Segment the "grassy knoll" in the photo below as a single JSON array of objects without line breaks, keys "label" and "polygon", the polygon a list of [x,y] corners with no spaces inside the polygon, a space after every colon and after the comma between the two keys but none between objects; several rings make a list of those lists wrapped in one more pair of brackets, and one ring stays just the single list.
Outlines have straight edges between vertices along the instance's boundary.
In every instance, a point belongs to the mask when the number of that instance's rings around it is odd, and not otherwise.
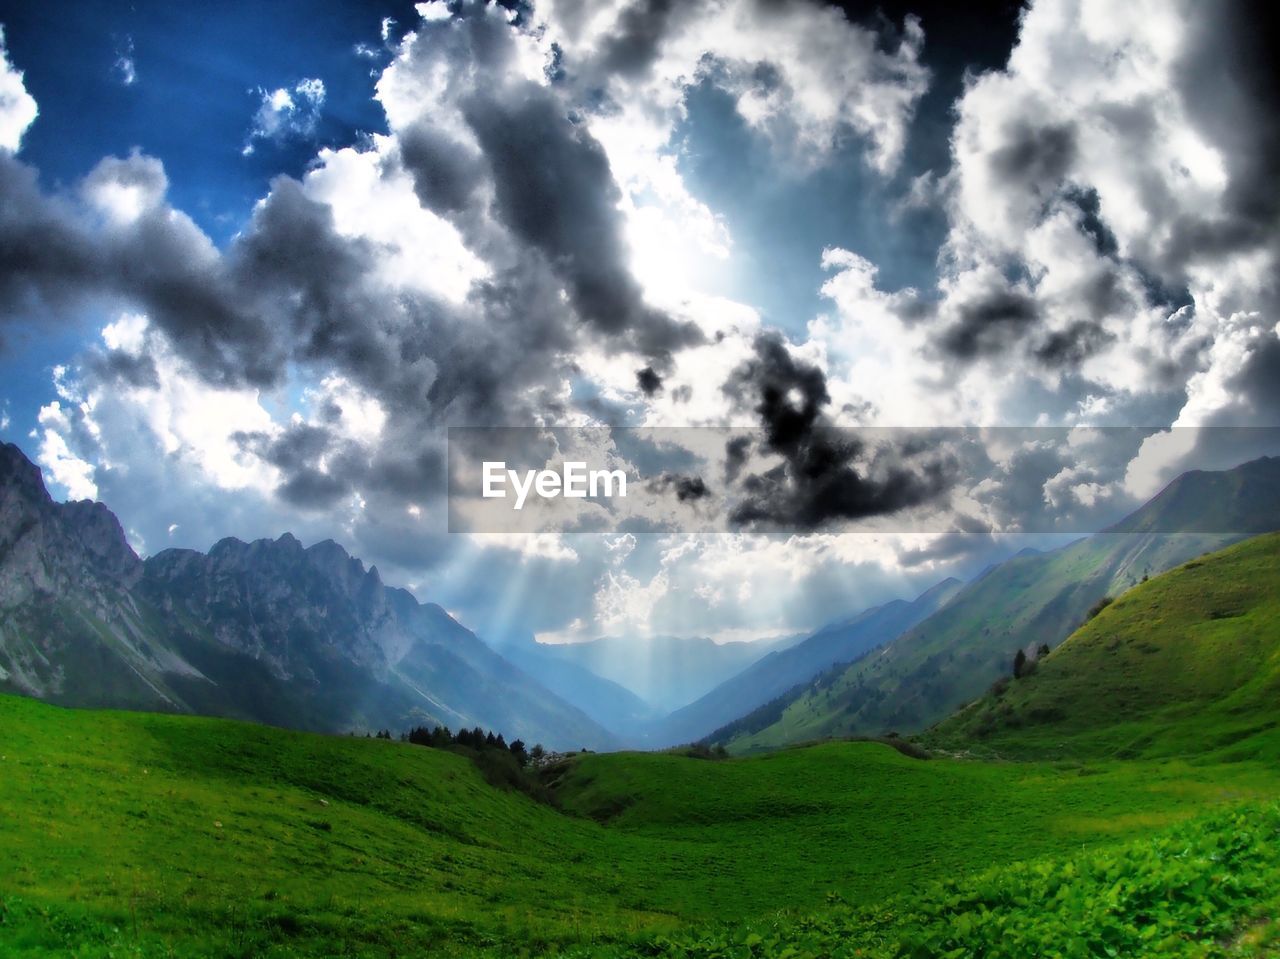
[{"label": "grassy knoll", "polygon": [[821,906],[831,892],[854,904],[870,902],[1016,860],[1074,855],[1172,824],[1217,804],[1275,794],[1280,774],[1260,764],[1102,763],[1089,767],[912,760],[876,743],[833,743],[751,759],[718,761],[652,754],[588,755],[572,765],[558,786],[564,813],[486,784],[464,757],[405,744],[302,734],[225,721],[114,712],[69,711],[18,698],[0,697],[0,900],[0,955],[205,956],[529,954],[659,947],[653,937],[680,937],[707,922],[798,915]]},{"label": "grassy knoll", "polygon": [[1276,764],[1280,759],[1280,534],[1268,534],[1186,563],[1129,590],[1107,606],[1039,664],[1031,675],[1005,684],[930,731],[923,739],[934,746],[1002,757],[1196,757],[1197,761],[1256,759]]}]

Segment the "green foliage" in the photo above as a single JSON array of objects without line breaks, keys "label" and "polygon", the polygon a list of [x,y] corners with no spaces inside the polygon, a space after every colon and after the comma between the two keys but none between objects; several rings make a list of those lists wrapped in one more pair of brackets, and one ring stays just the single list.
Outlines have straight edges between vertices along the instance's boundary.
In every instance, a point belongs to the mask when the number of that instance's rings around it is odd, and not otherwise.
[{"label": "green foliage", "polygon": [[869,908],[837,903],[817,915],[777,919],[657,941],[643,954],[678,959],[841,959],[848,956],[869,959],[993,959],[1052,956],[1068,959],[1180,959],[1253,955],[1261,938],[1249,925],[1272,914],[1280,888],[1280,807],[1271,803],[1196,820],[1162,836],[1079,857],[1021,864],[988,871],[973,877],[936,882],[915,895],[902,896]]},{"label": "green foliage", "polygon": [[1086,615],[1086,620],[1091,620],[1104,610],[1108,606],[1114,602],[1114,598],[1110,596],[1104,596],[1091,606]]}]

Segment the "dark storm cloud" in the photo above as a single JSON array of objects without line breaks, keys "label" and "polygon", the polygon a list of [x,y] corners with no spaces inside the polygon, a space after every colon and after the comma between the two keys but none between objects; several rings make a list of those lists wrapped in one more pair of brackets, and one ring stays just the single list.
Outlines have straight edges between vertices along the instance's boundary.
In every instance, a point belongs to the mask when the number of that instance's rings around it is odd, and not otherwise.
[{"label": "dark storm cloud", "polygon": [[[673,0],[640,0],[627,8],[618,19],[615,32],[604,42],[601,58],[601,65],[607,73],[630,77],[645,74],[656,58],[662,41],[669,31],[669,22],[677,5]],[[684,0],[679,6],[687,8],[697,5]]]},{"label": "dark storm cloud", "polygon": [[973,517],[959,516],[956,522],[956,528],[941,535],[924,547],[904,550],[898,554],[898,561],[903,567],[910,568],[927,563],[943,563],[969,556],[991,547],[995,541],[991,531],[985,524]]},{"label": "dark storm cloud", "polygon": [[132,387],[156,389],[160,385],[157,369],[152,358],[146,354],[136,355],[118,350],[107,350],[99,354],[91,354],[87,363],[99,377],[108,382],[122,382]]},{"label": "dark storm cloud", "polygon": [[1186,257],[1223,255],[1264,244],[1275,246],[1280,223],[1280,132],[1280,65],[1267,32],[1260,28],[1270,10],[1265,5],[1242,0],[1215,5],[1189,46],[1180,70],[1176,72],[1178,88],[1194,122],[1223,157],[1229,174],[1224,215],[1214,219],[1186,217],[1179,225],[1167,254],[1172,263],[1181,263]]},{"label": "dark storm cloud", "polygon": [[67,305],[77,299],[84,284],[101,280],[105,270],[104,258],[74,221],[71,209],[62,203],[48,200],[40,191],[36,171],[0,151],[0,317],[6,320],[23,318]]},{"label": "dark storm cloud", "polygon": [[256,308],[254,315],[274,324],[286,337],[289,349],[298,359],[331,362],[363,383],[380,384],[387,392],[408,394],[397,398],[406,403],[420,398],[425,386],[421,370],[405,352],[411,347],[414,330],[413,316],[371,281],[378,252],[365,242],[338,235],[330,208],[307,198],[299,182],[281,177],[273,182],[271,195],[257,208],[244,236],[232,246],[228,256],[228,273],[239,295],[247,297]]},{"label": "dark storm cloud", "polygon": [[1051,332],[1033,349],[1033,354],[1038,361],[1049,368],[1073,368],[1105,348],[1115,337],[1096,323],[1080,320],[1063,330]]},{"label": "dark storm cloud", "polygon": [[736,370],[723,389],[741,405],[751,406],[760,417],[764,430],[763,451],[781,456],[782,462],[772,469],[740,478],[737,486],[742,495],[729,514],[731,526],[791,527],[811,531],[841,520],[854,520],[889,514],[934,500],[952,485],[953,477],[948,459],[922,449],[872,450],[854,431],[837,429],[826,420],[821,409],[830,402],[824,374],[815,366],[793,359],[779,333],[764,333],[755,340],[756,356]]},{"label": "dark storm cloud", "polygon": [[[241,449],[252,453],[280,470],[283,478],[275,493],[287,502],[308,509],[321,509],[330,507],[352,492],[356,480],[367,471],[368,463],[355,444],[350,443],[329,428],[300,423],[292,424],[278,436],[272,436],[259,432],[233,434],[232,439]],[[323,471],[315,465],[323,459],[327,466]]]},{"label": "dark storm cloud", "polygon": [[[10,157],[0,155],[0,315],[8,320],[52,317],[93,295],[132,303],[144,309],[155,324],[173,335],[179,350],[193,360],[212,383],[269,385],[275,382],[279,357],[266,326],[241,310],[218,257],[192,222],[161,205],[147,210],[126,226],[98,226],[67,201],[42,195],[34,171]],[[136,156],[105,161],[86,181],[86,186],[99,187],[110,177],[125,186],[138,186],[152,161]]]},{"label": "dark storm cloud", "polygon": [[617,207],[622,198],[602,147],[581,124],[573,123],[555,92],[530,82],[506,90],[500,99],[477,93],[465,104],[464,113],[493,172],[495,216],[521,241],[542,253],[554,272],[565,284],[578,317],[601,334],[625,339],[659,362],[669,362],[669,352],[702,340],[696,326],[679,322],[645,304],[640,287],[629,271]]},{"label": "dark storm cloud", "polygon": [[653,396],[662,388],[663,380],[661,376],[651,367],[646,366],[637,372],[637,384],[641,391],[647,396]]},{"label": "dark storm cloud", "polygon": [[444,133],[424,123],[417,123],[401,133],[399,140],[401,162],[414,180],[415,192],[423,206],[442,214],[462,211],[472,203],[475,191],[482,182],[481,169],[473,152]]},{"label": "dark storm cloud", "polygon": [[772,331],[758,335],[753,344],[756,355],[736,370],[724,387],[725,391],[741,405],[752,407],[760,416],[766,431],[766,443],[771,450],[786,452],[811,436],[823,406],[830,402],[825,376],[819,368],[792,358],[781,334]]},{"label": "dark storm cloud", "polygon": [[1096,188],[1082,189],[1076,187],[1069,187],[1064,192],[1064,198],[1078,209],[1080,216],[1080,224],[1085,233],[1092,239],[1096,252],[1102,257],[1114,257],[1118,251],[1118,243],[1114,234],[1102,218],[1100,198]]},{"label": "dark storm cloud", "polygon": [[[379,398],[390,415],[403,414],[421,425],[446,414],[481,423],[519,415],[541,399],[538,386],[553,366],[535,359],[572,346],[572,325],[559,295],[559,283],[548,273],[519,265],[493,273],[461,308],[389,288],[377,277],[378,248],[338,234],[329,208],[308,198],[299,182],[279,177],[240,235],[220,254],[187,218],[158,201],[128,224],[103,223],[74,202],[42,195],[34,171],[8,156],[0,158],[0,319],[32,321],[62,314],[81,302],[103,302],[141,310],[204,379],[219,386],[272,388],[282,384],[292,362],[340,372]],[[136,185],[154,161],[137,157],[105,162],[86,183]],[[146,371],[125,369],[116,356],[101,370],[136,379]]]},{"label": "dark storm cloud", "polygon": [[1006,350],[1026,333],[1040,318],[1036,301],[1028,295],[1010,289],[991,289],[977,299],[968,301],[959,307],[957,321],[943,330],[939,343],[945,352],[959,359],[966,360],[997,354]]},{"label": "dark storm cloud", "polygon": [[709,496],[711,492],[701,477],[665,472],[647,482],[647,488],[655,492],[662,492],[673,490],[679,502],[691,502],[700,500]]}]

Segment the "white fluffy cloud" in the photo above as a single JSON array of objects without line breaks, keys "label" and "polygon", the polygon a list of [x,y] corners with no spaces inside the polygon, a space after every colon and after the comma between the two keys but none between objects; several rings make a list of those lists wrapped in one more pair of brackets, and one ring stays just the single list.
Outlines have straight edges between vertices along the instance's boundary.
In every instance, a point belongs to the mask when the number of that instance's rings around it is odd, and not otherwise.
[{"label": "white fluffy cloud", "polygon": [[313,133],[319,120],[326,96],[325,84],[319,78],[305,78],[291,87],[282,87],[271,90],[260,89],[256,92],[261,100],[253,118],[252,127],[242,151],[246,156],[254,152],[256,140],[280,140],[291,137],[304,137]]},{"label": "white fluffy cloud", "polygon": [[538,7],[566,55],[566,72],[588,84],[603,83],[613,91],[632,138],[643,134],[650,123],[649,136],[669,134],[672,120],[682,112],[685,91],[706,79],[729,92],[746,124],[772,139],[783,157],[804,167],[822,162],[849,136],[863,138],[869,162],[880,172],[891,172],[901,157],[914,107],[927,88],[928,72],[919,61],[925,35],[917,19],[908,16],[903,34],[889,50],[874,31],[848,21],[839,9],[791,0],[780,3],[715,0],[649,7],[624,3],[583,3],[578,0],[555,0]]},{"label": "white fluffy cloud", "polygon": [[[92,247],[59,286],[35,277],[46,300],[83,283],[114,318],[40,415],[39,459],[72,495],[103,495],[146,543],[206,546],[213,533],[334,535],[411,583],[432,571],[430,588],[453,609],[582,637],[604,632],[736,634],[795,630],[887,595],[907,595],[969,554],[946,536],[664,537],[445,537],[439,493],[443,425],[467,423],[759,425],[758,401],[725,388],[758,358],[767,323],[753,306],[729,298],[736,244],[722,216],[684,182],[677,131],[690,89],[707,82],[724,91],[786,176],[802,177],[856,146],[881,182],[894,182],[929,75],[921,60],[927,25],[908,18],[900,36],[885,36],[817,3],[712,0],[663,6],[547,0],[521,20],[494,6],[434,2],[406,35],[383,25],[390,60],[376,86],[389,134],[319,154],[302,180],[278,179],[233,244],[221,251],[167,200],[164,168],[141,154],[103,161],[62,208],[38,204],[27,172],[22,222],[60,226],[67,248]],[[926,172],[907,186],[903,209],[939,205],[949,227],[934,288],[890,290],[864,253],[830,244],[823,255],[825,306],[796,343],[778,339],[778,353],[823,382],[831,422],[893,426],[1274,423],[1276,238],[1248,219],[1245,187],[1259,176],[1256,144],[1223,133],[1187,85],[1198,61],[1225,41],[1205,5],[1040,0],[1027,10],[1007,68],[970,79],[956,107],[951,170]],[[997,527],[1021,496],[1035,508],[1089,516],[1120,508],[1205,451],[1196,435],[1181,431],[1151,437],[1141,449],[1112,440],[1008,441],[987,484],[968,490],[969,519]],[[319,79],[263,91],[247,145],[314,132],[326,94]],[[0,75],[0,148],[15,153],[37,109],[5,54]],[[1244,129],[1253,106],[1247,89],[1222,88],[1215,103]],[[124,257],[155,268],[134,289],[114,278]],[[179,310],[167,295],[178,265]]]},{"label": "white fluffy cloud", "polygon": [[[1276,393],[1263,385],[1280,371],[1275,277],[1279,263],[1274,207],[1274,185],[1261,160],[1275,121],[1247,69],[1225,70],[1224,60],[1241,59],[1249,28],[1227,9],[1187,3],[1135,3],[1122,10],[1087,0],[1040,0],[1023,13],[1019,39],[1006,68],[971,78],[956,107],[951,170],[938,187],[950,225],[940,264],[938,298],[876,288],[876,267],[851,253],[828,251],[825,265],[836,271],[824,290],[836,309],[810,326],[809,336],[829,356],[833,393],[847,399],[855,415],[902,423],[1277,425]],[[1205,435],[1150,439],[1126,489],[1131,495],[1149,494],[1204,452]]]},{"label": "white fluffy cloud", "polygon": [[22,138],[27,129],[35,120],[38,114],[37,103],[27,91],[23,79],[23,73],[11,63],[4,40],[3,26],[0,24],[0,149],[13,153],[19,150]]}]

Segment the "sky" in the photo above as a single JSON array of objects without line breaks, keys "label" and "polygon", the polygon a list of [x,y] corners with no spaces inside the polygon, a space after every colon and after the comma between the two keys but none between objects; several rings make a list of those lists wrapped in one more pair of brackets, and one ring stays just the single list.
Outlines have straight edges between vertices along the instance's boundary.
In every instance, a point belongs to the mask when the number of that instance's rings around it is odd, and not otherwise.
[{"label": "sky", "polygon": [[[679,635],[745,640],[793,634],[956,575],[964,578],[1027,545],[1046,547],[1118,519],[1187,468],[1224,468],[1275,448],[1280,412],[1276,72],[1248,4],[1040,2],[829,4],[799,0],[547,0],[503,5],[433,0],[425,3],[128,4],[0,2],[0,434],[40,463],[54,496],[107,502],[139,552],[208,547],[224,536],[330,538],[491,639]],[[552,450],[659,469],[643,496],[601,524],[494,533],[449,532],[448,428],[524,427]],[[602,427],[683,428],[681,444],[640,444]],[[700,489],[732,505],[697,524],[670,520],[672,508],[702,509]],[[896,428],[873,444],[851,429]]]}]

